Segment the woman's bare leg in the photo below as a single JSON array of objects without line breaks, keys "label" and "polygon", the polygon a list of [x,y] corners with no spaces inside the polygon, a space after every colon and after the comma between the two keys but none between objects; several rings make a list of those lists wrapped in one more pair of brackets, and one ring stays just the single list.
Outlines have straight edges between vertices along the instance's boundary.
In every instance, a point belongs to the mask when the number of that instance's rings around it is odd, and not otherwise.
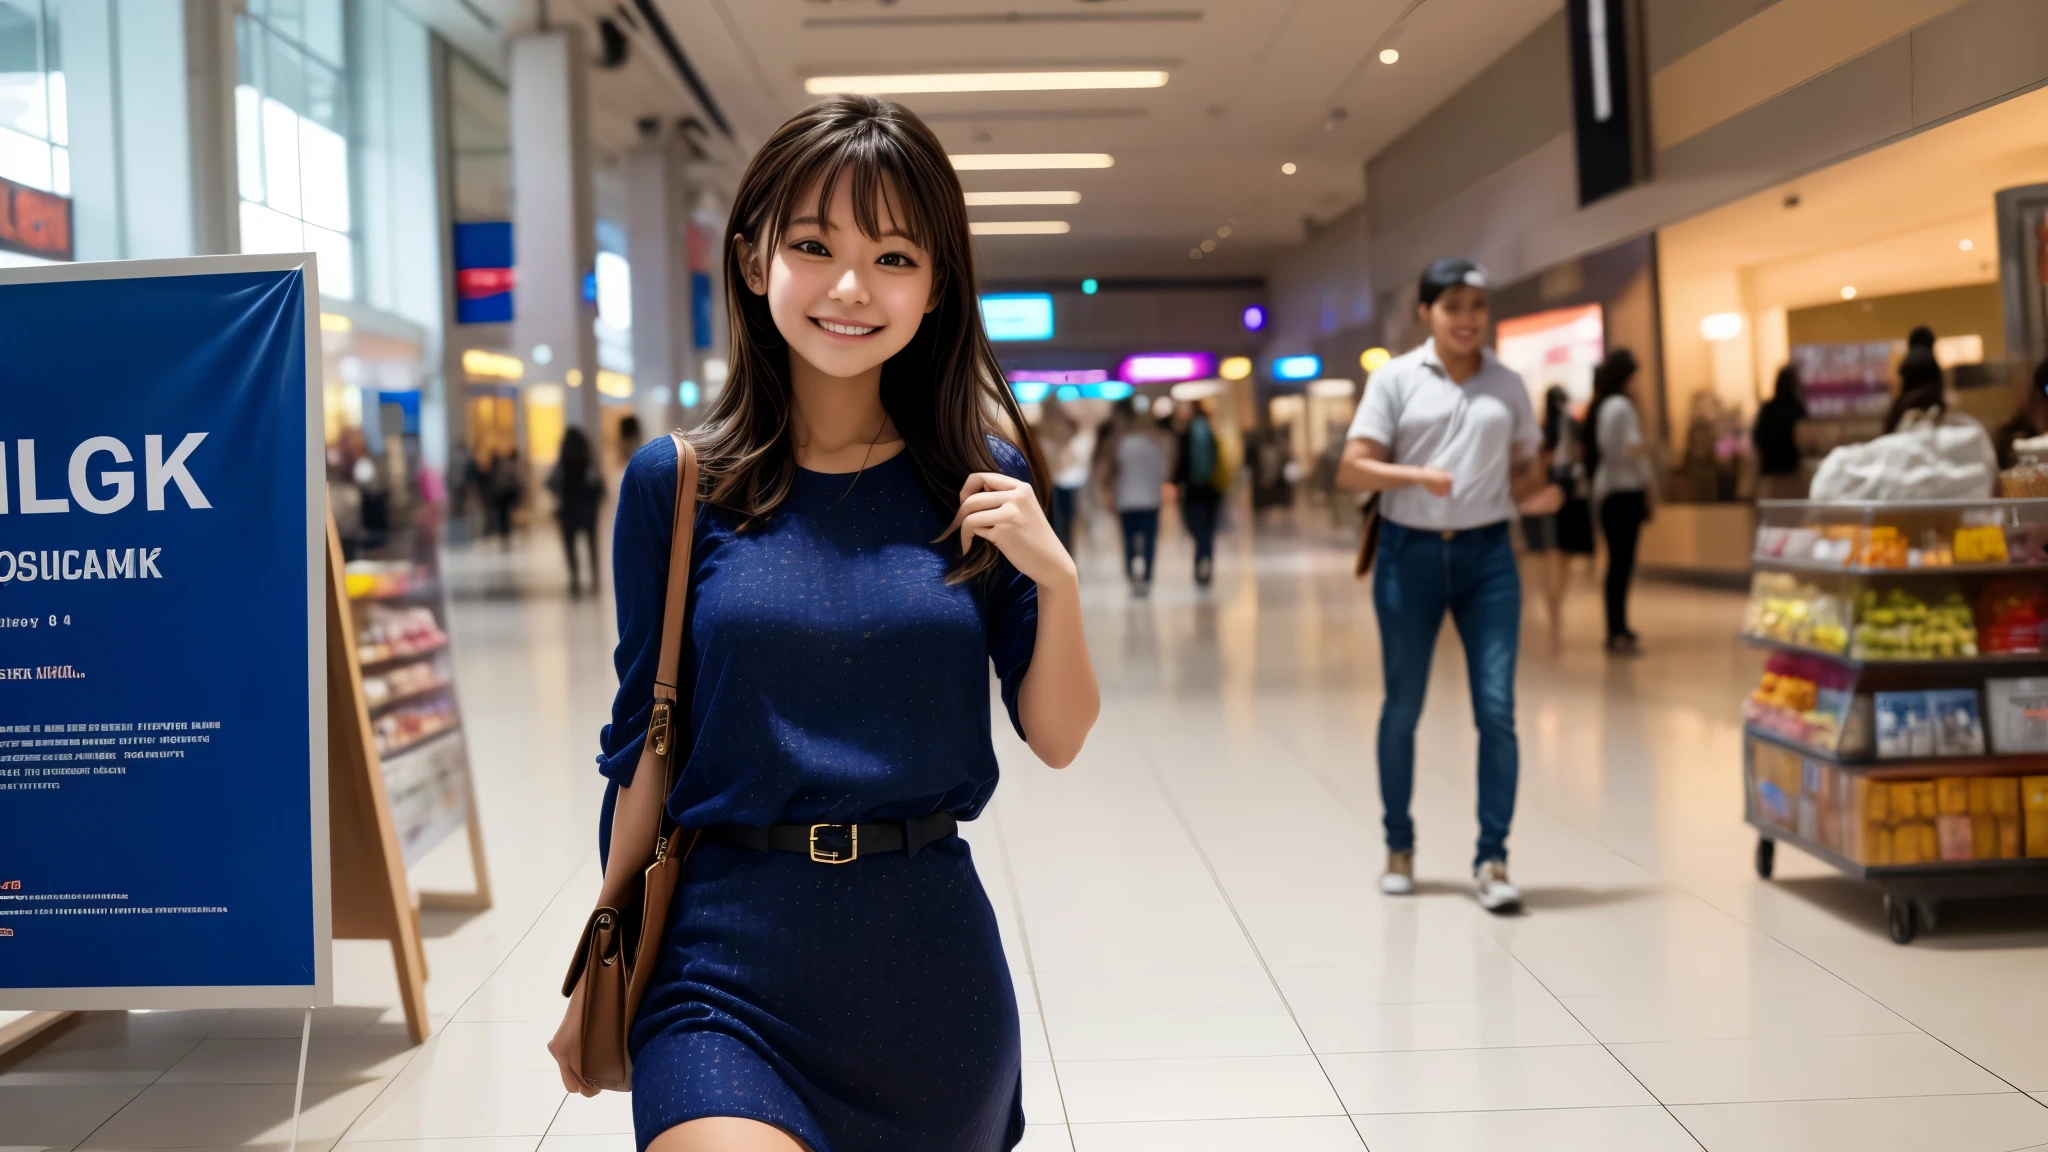
[{"label": "woman's bare leg", "polygon": [[648,1152],[807,1152],[803,1144],[776,1127],[753,1120],[731,1117],[709,1117],[686,1122],[661,1133],[649,1146]]}]

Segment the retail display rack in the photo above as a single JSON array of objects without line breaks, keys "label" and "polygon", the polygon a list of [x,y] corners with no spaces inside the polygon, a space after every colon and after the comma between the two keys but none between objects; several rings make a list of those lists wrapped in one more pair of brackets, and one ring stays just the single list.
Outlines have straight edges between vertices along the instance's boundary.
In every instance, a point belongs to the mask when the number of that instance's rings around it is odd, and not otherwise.
[{"label": "retail display rack", "polygon": [[1901,944],[1934,927],[1943,899],[2048,893],[2048,498],[1877,503],[1760,502],[1753,579],[1743,638],[1771,651],[1761,683],[1745,703],[1744,774],[1746,819],[1757,830],[1756,869],[1764,879],[1772,875],[1777,842],[1784,841],[1882,890],[1890,935]]}]

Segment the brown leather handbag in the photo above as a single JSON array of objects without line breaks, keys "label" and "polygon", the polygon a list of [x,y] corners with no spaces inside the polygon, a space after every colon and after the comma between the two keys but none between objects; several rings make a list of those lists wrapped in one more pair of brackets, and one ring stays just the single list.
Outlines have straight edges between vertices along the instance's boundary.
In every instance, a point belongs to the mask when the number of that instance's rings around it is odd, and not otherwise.
[{"label": "brown leather handbag", "polygon": [[584,1080],[606,1090],[631,1090],[631,1062],[626,1040],[662,948],[672,899],[700,832],[680,830],[667,813],[666,800],[676,782],[674,714],[679,695],[676,684],[662,677],[679,677],[682,628],[690,584],[692,540],[697,500],[698,470],[694,449],[679,433],[672,433],[678,452],[678,484],[653,707],[648,732],[634,777],[639,782],[664,779],[663,803],[652,845],[630,845],[613,838],[611,853],[634,852],[649,862],[641,874],[628,877],[621,893],[606,892],[586,924],[562,987],[566,998],[583,982],[581,1072]]}]

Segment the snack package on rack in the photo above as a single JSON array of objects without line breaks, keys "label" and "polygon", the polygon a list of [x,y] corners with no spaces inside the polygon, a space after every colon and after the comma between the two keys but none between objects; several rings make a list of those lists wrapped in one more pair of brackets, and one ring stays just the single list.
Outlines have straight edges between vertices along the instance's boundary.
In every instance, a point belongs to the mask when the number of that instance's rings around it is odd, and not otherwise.
[{"label": "snack package on rack", "polygon": [[1965,525],[1956,528],[1953,539],[1953,558],[1955,563],[1972,564],[2002,565],[2009,562],[2009,544],[2003,527],[1996,523]]},{"label": "snack package on rack", "polygon": [[2048,753],[2048,678],[2036,677],[2012,678],[1989,678],[1985,684],[1986,708],[1991,749],[1994,754],[2004,755]]},{"label": "snack package on rack", "polygon": [[1934,727],[1926,692],[1879,692],[1874,694],[1876,726],[1876,749],[1879,759],[1925,758],[1934,755]]},{"label": "snack package on rack", "polygon": [[1875,588],[1866,588],[1860,596],[1851,654],[1862,659],[1950,659],[1977,656],[1978,650],[1976,629],[1970,607],[1959,591],[1952,588],[1930,593],[1931,603],[1903,587],[1895,587],[1881,596]]},{"label": "snack package on rack", "polygon": [[1987,584],[1981,593],[1977,618],[1982,622],[1979,639],[1981,649],[1987,653],[2037,653],[2043,651],[2044,640],[2048,640],[2048,592],[2035,582],[1999,580]]},{"label": "snack package on rack", "polygon": [[2021,779],[2019,799],[2024,830],[2023,845],[2025,855],[2030,858],[2048,857],[2048,776],[2032,776]]},{"label": "snack package on rack", "polygon": [[1838,664],[1815,657],[1783,652],[1771,654],[1759,684],[1744,704],[1744,718],[1751,726],[1831,754],[1839,754],[1840,740],[1852,702],[1853,673]]},{"label": "snack package on rack", "polygon": [[1945,757],[1982,756],[1986,750],[1977,690],[1972,687],[1929,691],[1925,694],[1933,731],[1934,755]]},{"label": "snack package on rack", "polygon": [[1846,649],[1849,635],[1847,607],[1840,598],[1823,592],[1817,586],[1799,581],[1787,573],[1757,573],[1746,610],[1745,630],[1748,635],[1838,654]]}]

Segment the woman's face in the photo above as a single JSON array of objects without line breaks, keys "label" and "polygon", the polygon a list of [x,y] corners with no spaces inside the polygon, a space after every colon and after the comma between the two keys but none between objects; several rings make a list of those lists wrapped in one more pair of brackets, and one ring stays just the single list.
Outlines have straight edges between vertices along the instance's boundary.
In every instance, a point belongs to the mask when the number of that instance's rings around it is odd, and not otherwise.
[{"label": "woman's face", "polygon": [[855,218],[849,181],[839,182],[824,220],[815,217],[816,192],[810,191],[796,201],[805,206],[777,239],[773,252],[753,252],[737,237],[749,290],[766,296],[773,321],[794,355],[828,376],[851,379],[877,368],[911,341],[923,316],[934,308],[932,259],[894,218],[886,197],[880,208],[880,237],[862,234]]},{"label": "woman's face", "polygon": [[1447,354],[1460,357],[1475,355],[1483,348],[1489,321],[1490,298],[1487,290],[1461,285],[1445,290],[1435,302],[1422,308],[1423,316],[1436,343],[1439,356]]}]

